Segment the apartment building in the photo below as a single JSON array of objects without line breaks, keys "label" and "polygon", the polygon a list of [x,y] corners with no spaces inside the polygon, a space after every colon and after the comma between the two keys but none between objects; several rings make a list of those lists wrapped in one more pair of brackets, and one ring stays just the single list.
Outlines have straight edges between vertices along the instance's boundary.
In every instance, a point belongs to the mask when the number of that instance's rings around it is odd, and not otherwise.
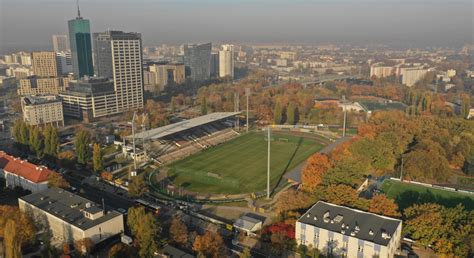
[{"label": "apartment building", "polygon": [[32,126],[36,126],[51,125],[56,127],[60,127],[64,126],[63,106],[60,98],[56,96],[52,95],[46,96],[32,96],[25,96],[21,98],[21,102],[23,117],[24,121],[28,124]]}]

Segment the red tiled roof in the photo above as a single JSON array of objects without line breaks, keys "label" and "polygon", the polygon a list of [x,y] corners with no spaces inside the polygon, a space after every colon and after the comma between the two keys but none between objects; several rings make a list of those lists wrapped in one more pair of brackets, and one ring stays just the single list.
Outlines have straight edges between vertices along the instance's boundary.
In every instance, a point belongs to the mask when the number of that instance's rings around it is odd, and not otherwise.
[{"label": "red tiled roof", "polygon": [[2,151],[0,151],[0,168],[10,173],[15,174],[35,183],[39,183],[43,182],[48,181],[49,174],[53,172],[49,169],[43,166],[38,166],[27,161],[19,159],[9,155]]}]

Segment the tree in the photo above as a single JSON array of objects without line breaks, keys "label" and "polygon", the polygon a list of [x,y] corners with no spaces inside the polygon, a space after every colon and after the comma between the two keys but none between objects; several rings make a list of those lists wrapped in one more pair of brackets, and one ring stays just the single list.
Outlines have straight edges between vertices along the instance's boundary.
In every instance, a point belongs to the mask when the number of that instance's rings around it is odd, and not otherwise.
[{"label": "tree", "polygon": [[103,156],[100,144],[96,143],[94,143],[93,148],[93,169],[95,173],[98,173],[103,170]]},{"label": "tree", "polygon": [[128,187],[128,191],[130,196],[133,197],[139,197],[146,193],[148,190],[148,186],[145,181],[144,177],[141,175],[140,175],[132,178],[130,183]]},{"label": "tree", "polygon": [[305,191],[311,192],[315,190],[317,186],[321,184],[324,175],[332,166],[332,164],[328,157],[325,154],[317,153],[308,158],[302,172],[302,186]]},{"label": "tree", "polygon": [[108,253],[108,258],[113,258],[132,257],[136,257],[136,254],[134,250],[130,247],[122,243],[117,243],[111,247]]},{"label": "tree", "polygon": [[50,125],[48,125],[44,128],[43,132],[44,142],[44,150],[45,154],[52,157],[56,157],[58,155],[59,147],[59,137],[58,132],[56,128]]},{"label": "tree", "polygon": [[156,252],[158,249],[155,239],[158,233],[158,225],[154,217],[151,213],[146,212],[144,206],[138,207],[133,207],[129,209],[128,214],[128,218],[127,222],[129,226],[132,233],[135,237],[139,246],[139,257],[152,257],[154,252]]},{"label": "tree", "polygon": [[290,102],[288,106],[287,107],[287,112],[286,110],[287,118],[287,123],[291,125],[293,125],[297,123],[298,121],[298,114],[297,110],[298,110],[294,103],[295,102]]},{"label": "tree", "polygon": [[36,155],[40,158],[42,158],[44,154],[44,141],[43,136],[37,126],[35,126],[30,128],[29,133],[29,145],[31,150],[35,152]]},{"label": "tree", "polygon": [[175,113],[176,111],[176,98],[173,96],[171,99],[170,108],[172,113]]},{"label": "tree", "polygon": [[273,116],[274,124],[281,124],[283,119],[282,108],[279,102],[277,102],[274,107]]},{"label": "tree", "polygon": [[8,219],[5,225],[4,232],[4,243],[5,253],[6,257],[11,258],[20,258],[21,256],[21,240],[18,231],[17,226],[15,221],[11,219]]},{"label": "tree", "polygon": [[416,241],[425,246],[431,246],[434,251],[439,254],[446,257],[468,257],[469,249],[469,243],[473,241],[474,229],[474,212],[466,211],[462,205],[459,205],[454,208],[446,208],[437,204],[428,203],[420,205],[416,204],[404,210],[404,217],[406,218],[404,222],[404,231],[410,235]]},{"label": "tree", "polygon": [[48,176],[48,186],[50,187],[69,188],[70,186],[70,185],[60,174],[55,172],[51,172]]},{"label": "tree", "polygon": [[21,254],[21,247],[29,243],[33,242],[36,231],[35,226],[32,221],[30,217],[24,212],[20,211],[18,207],[6,205],[0,205],[0,238],[2,238],[7,242],[13,245],[7,247],[14,249],[10,249],[15,253],[17,249]]},{"label": "tree", "polygon": [[77,240],[74,242],[74,246],[77,251],[83,254],[86,254],[90,252],[94,246],[94,244],[90,238],[84,238],[82,239]]},{"label": "tree", "polygon": [[470,108],[470,96],[467,94],[461,94],[461,110],[460,114],[462,118],[467,118],[468,114],[469,116]]},{"label": "tree", "polygon": [[357,191],[353,188],[347,185],[339,184],[341,185],[330,185],[324,190],[324,194],[322,198],[326,201],[334,204],[339,205],[357,208],[359,209],[366,210],[368,204],[366,200],[358,197]]},{"label": "tree", "polygon": [[387,198],[385,195],[381,194],[377,194],[372,197],[372,198],[369,203],[369,210],[367,211],[374,213],[391,217],[400,217],[401,215],[398,211],[398,207],[396,203],[392,200]]},{"label": "tree", "polygon": [[15,122],[12,129],[12,133],[15,140],[18,144],[25,146],[29,145],[29,128],[27,124],[21,119],[19,119],[15,121]]},{"label": "tree", "polygon": [[89,146],[91,142],[91,137],[88,131],[82,130],[78,130],[80,131],[76,133],[75,140],[75,146],[77,159],[78,163],[83,164],[81,165],[86,165],[90,157],[90,148]]},{"label": "tree", "polygon": [[203,97],[201,100],[201,105],[200,107],[201,115],[206,115],[208,112],[207,100],[206,97]]},{"label": "tree", "polygon": [[188,239],[188,230],[186,226],[182,221],[181,218],[175,217],[173,219],[171,223],[170,230],[171,239],[178,244],[182,246],[183,246],[187,243]]},{"label": "tree", "polygon": [[280,194],[279,198],[277,200],[276,205],[276,209],[279,214],[289,211],[305,209],[312,205],[316,201],[313,195],[309,193],[302,191],[298,191],[292,188],[291,188],[286,191]]},{"label": "tree", "polygon": [[212,257],[216,258],[221,257],[225,257],[225,253],[227,253],[226,247],[225,247],[223,239],[219,233],[214,233],[210,231],[206,231],[204,235],[198,235],[195,239],[193,246],[193,250],[199,253],[208,257]]},{"label": "tree", "polygon": [[239,258],[250,258],[252,257],[250,248],[249,247],[245,247],[243,251],[241,251],[243,252],[239,254]]},{"label": "tree", "polygon": [[75,158],[74,152],[70,151],[64,151],[58,153],[57,157],[59,160],[61,165],[64,166],[69,167],[73,165],[74,161],[74,156]]},{"label": "tree", "polygon": [[279,254],[282,252],[286,245],[288,241],[288,238],[285,232],[276,232],[271,234],[270,240],[272,245],[272,249],[278,254]]}]

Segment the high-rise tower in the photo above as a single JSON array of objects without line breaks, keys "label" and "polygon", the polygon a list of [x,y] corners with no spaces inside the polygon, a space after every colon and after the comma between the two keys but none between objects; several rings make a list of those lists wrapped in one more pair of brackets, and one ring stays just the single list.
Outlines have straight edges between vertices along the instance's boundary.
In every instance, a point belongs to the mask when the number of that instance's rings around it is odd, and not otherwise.
[{"label": "high-rise tower", "polygon": [[73,73],[76,78],[80,78],[86,75],[89,76],[93,76],[94,72],[93,70],[92,53],[91,43],[90,28],[90,23],[88,19],[83,19],[80,14],[79,5],[77,5],[77,18],[68,21],[69,37],[73,63]]},{"label": "high-rise tower", "polygon": [[204,81],[210,79],[211,69],[211,53],[212,43],[200,44],[202,45],[192,44],[184,45],[184,62],[186,67],[190,74],[191,79],[195,81]]},{"label": "high-rise tower", "polygon": [[229,77],[233,80],[234,74],[234,61],[233,50],[234,46],[232,45],[222,45],[220,50],[219,53],[219,77],[223,78],[224,77]]}]

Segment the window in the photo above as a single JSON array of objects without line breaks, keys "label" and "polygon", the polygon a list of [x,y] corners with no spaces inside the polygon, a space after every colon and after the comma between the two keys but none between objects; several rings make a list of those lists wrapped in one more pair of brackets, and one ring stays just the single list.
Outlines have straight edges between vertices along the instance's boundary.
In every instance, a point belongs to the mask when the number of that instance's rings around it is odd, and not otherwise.
[{"label": "window", "polygon": [[362,245],[363,246],[359,245],[358,248],[358,252],[363,253],[364,249],[364,246]]}]

